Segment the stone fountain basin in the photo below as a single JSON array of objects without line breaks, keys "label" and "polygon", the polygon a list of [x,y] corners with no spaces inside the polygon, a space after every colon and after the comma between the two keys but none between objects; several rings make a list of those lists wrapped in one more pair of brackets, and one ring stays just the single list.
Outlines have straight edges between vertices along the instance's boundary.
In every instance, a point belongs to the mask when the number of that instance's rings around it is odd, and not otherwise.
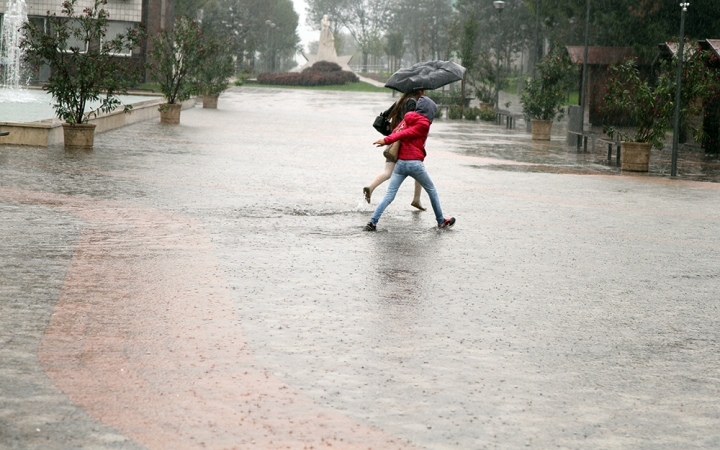
[{"label": "stone fountain basin", "polygon": [[[0,137],[0,145],[14,145],[47,146],[63,144],[62,120],[55,118],[49,95],[43,91],[28,89],[20,93],[19,101],[10,101],[0,93],[0,131],[9,132],[9,135]],[[166,101],[160,95],[136,95],[118,96],[123,104],[131,104],[133,108],[131,112],[126,114],[120,109],[108,114],[103,114],[90,120],[90,123],[96,124],[96,133],[107,131],[137,122],[159,118],[158,106]],[[192,107],[195,102],[194,98],[183,103],[183,110]],[[17,96],[12,99],[18,100]]]}]

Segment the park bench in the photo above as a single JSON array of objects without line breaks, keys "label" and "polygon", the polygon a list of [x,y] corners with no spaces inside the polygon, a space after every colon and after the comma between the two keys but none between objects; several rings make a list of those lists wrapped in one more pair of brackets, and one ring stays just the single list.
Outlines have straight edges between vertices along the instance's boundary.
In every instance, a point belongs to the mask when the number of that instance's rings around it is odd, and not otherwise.
[{"label": "park bench", "polygon": [[605,136],[589,132],[580,132],[568,131],[567,133],[572,135],[579,136],[576,140],[576,149],[579,154],[582,145],[583,154],[588,152],[588,140],[590,140],[590,148],[594,151],[597,141],[607,145],[608,152],[607,155],[607,161],[608,165],[612,164],[612,154],[613,146],[616,146],[616,166],[621,167],[621,143],[601,136]]},{"label": "park bench", "polygon": [[495,120],[496,124],[502,125],[504,123],[507,129],[514,129],[517,119],[524,116],[521,114],[514,113],[508,110],[499,110],[499,109],[495,111]]}]

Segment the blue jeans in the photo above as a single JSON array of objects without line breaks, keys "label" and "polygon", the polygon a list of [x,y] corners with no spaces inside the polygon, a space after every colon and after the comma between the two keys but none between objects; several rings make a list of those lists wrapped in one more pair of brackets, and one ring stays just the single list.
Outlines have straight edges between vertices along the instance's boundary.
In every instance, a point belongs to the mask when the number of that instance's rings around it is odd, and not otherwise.
[{"label": "blue jeans", "polygon": [[428,194],[434,211],[437,223],[441,224],[445,219],[441,209],[440,203],[437,191],[433,183],[425,169],[422,161],[416,160],[398,160],[390,180],[388,189],[384,197],[376,209],[371,219],[375,225],[379,221],[380,217],[389,204],[393,201],[399,188],[407,176],[409,176],[418,181]]}]

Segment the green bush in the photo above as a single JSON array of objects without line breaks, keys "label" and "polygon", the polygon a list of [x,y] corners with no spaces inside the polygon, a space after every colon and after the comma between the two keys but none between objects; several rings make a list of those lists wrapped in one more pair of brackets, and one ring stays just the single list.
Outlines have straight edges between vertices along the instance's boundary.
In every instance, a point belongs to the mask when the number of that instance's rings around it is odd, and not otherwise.
[{"label": "green bush", "polygon": [[494,109],[488,105],[484,105],[479,111],[479,116],[480,120],[487,121],[494,121],[496,117]]},{"label": "green bush", "polygon": [[562,50],[558,49],[541,60],[537,65],[540,76],[534,79],[526,80],[525,88],[520,98],[524,114],[531,119],[549,120],[562,119],[564,112],[563,106],[567,97],[568,90],[572,87],[578,68]]},{"label": "green bush", "polygon": [[460,106],[454,105],[450,105],[449,108],[448,114],[448,118],[452,120],[458,120],[462,118],[462,109]]},{"label": "green bush", "polygon": [[465,108],[463,115],[466,120],[470,120],[473,121],[477,120],[480,115],[480,109],[477,107],[472,107],[468,108]]}]

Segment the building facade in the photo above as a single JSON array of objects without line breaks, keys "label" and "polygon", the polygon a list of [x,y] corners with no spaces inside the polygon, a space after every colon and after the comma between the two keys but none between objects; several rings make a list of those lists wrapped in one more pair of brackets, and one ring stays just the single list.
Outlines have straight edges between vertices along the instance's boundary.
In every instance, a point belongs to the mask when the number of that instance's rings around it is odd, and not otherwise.
[{"label": "building facade", "polygon": [[[131,27],[143,26],[149,37],[156,33],[161,29],[171,27],[174,20],[174,0],[108,0],[104,7],[109,13],[110,22],[108,28],[107,37],[111,39]],[[24,0],[26,4],[28,20],[39,23],[43,22],[48,14],[61,15],[62,1],[58,0]],[[129,63],[140,64],[147,62],[147,55],[151,49],[151,39],[146,39],[142,46],[126,56],[130,59]],[[84,8],[95,5],[93,0],[78,0],[76,4],[76,14],[81,14]],[[0,15],[4,15],[8,7],[6,1],[0,1]]]}]

